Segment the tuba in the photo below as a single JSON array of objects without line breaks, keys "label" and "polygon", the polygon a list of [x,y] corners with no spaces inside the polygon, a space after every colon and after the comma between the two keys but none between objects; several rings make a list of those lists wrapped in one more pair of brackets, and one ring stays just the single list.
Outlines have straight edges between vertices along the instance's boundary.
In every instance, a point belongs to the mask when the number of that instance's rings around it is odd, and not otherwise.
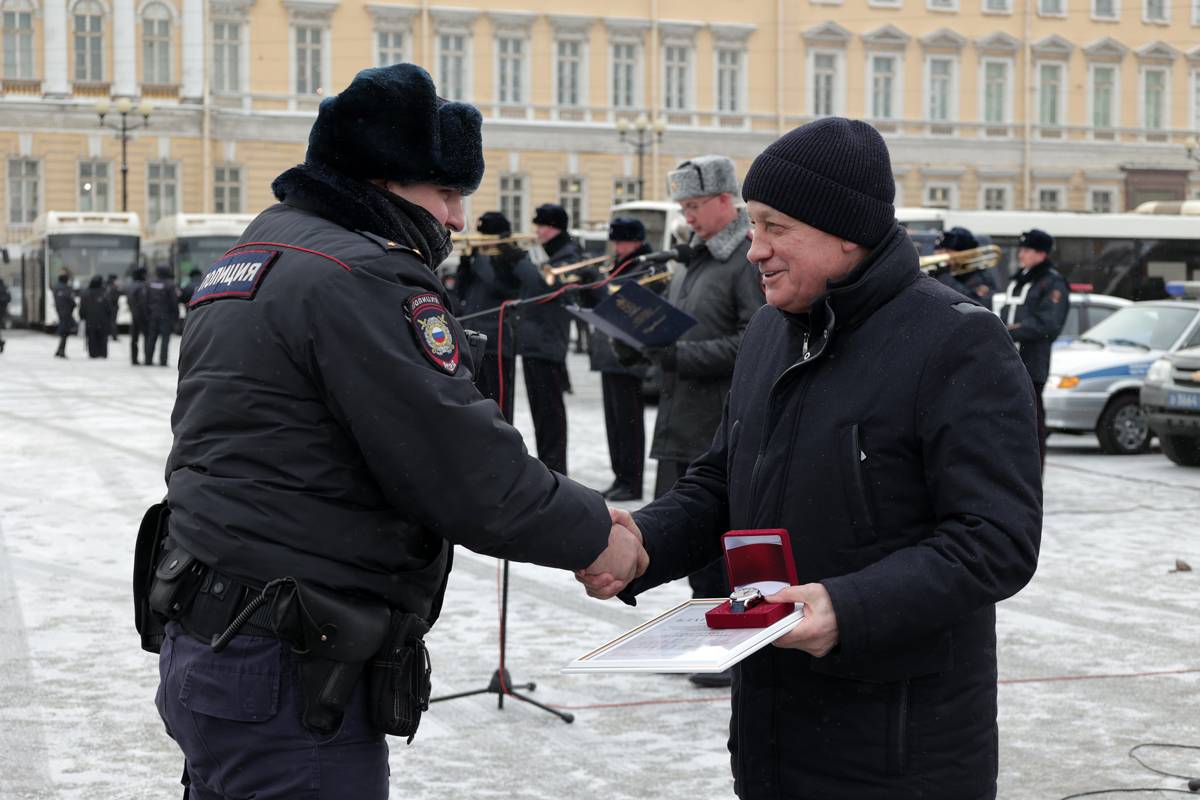
[{"label": "tuba", "polygon": [[954,277],[994,267],[999,263],[1003,251],[996,245],[986,245],[964,251],[952,251],[919,257],[919,264],[922,271],[928,273],[934,273],[947,268]]}]

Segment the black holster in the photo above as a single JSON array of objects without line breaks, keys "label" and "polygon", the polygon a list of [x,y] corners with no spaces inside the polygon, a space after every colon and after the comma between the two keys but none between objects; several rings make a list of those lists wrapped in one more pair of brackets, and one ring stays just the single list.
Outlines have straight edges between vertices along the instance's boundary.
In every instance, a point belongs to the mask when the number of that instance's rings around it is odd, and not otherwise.
[{"label": "black holster", "polygon": [[168,535],[169,508],[165,500],[150,507],[144,515],[138,533],[134,551],[133,588],[135,623],[144,650],[154,653],[160,652],[166,622],[177,617],[187,608],[199,587],[205,571],[204,565],[172,543]]},{"label": "black holster", "polygon": [[368,685],[373,726],[387,735],[405,736],[410,744],[418,728],[422,712],[428,709],[431,689],[431,663],[423,638],[429,627],[425,620],[415,614],[393,609],[387,640],[371,661],[368,673]]}]

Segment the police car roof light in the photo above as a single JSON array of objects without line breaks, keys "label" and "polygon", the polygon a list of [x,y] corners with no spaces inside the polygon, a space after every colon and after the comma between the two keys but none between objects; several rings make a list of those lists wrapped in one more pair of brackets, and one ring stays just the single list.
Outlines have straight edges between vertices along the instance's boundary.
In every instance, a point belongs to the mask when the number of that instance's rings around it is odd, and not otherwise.
[{"label": "police car roof light", "polygon": [[1094,284],[1090,283],[1072,283],[1068,285],[1072,292],[1083,293],[1090,293],[1094,291]]},{"label": "police car roof light", "polygon": [[1169,296],[1179,298],[1200,299],[1200,281],[1171,281],[1166,283],[1165,290]]}]

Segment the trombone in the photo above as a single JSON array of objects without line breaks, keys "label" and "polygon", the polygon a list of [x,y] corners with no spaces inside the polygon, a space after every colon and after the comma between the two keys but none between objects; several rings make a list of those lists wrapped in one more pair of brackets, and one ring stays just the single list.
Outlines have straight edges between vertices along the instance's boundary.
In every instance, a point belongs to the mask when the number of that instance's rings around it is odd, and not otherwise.
[{"label": "trombone", "polygon": [[[605,255],[573,263],[552,267],[546,264],[542,268],[542,274],[547,285],[553,286],[560,277],[576,271],[592,267],[609,260],[611,256]],[[581,278],[576,275],[572,275],[563,279],[564,283],[578,282]]]},{"label": "trombone", "polygon": [[535,236],[531,234],[517,234],[504,237],[482,234],[453,234],[451,238],[454,249],[461,256],[473,250],[477,250],[486,255],[497,255],[501,245],[510,244],[522,247],[531,246],[535,240]]},{"label": "trombone", "polygon": [[922,272],[933,273],[948,268],[951,275],[955,277],[977,271],[994,267],[999,263],[1002,253],[1001,249],[996,245],[987,245],[963,251],[951,251],[919,257],[919,265]]}]

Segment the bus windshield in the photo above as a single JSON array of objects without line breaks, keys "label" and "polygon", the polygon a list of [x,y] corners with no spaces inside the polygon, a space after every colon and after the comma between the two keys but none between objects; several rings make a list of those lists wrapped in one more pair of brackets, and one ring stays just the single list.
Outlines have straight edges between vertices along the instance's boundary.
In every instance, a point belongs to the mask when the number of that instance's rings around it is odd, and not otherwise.
[{"label": "bus windshield", "polygon": [[1167,350],[1172,347],[1197,314],[1196,308],[1187,306],[1171,307],[1160,305],[1135,305],[1121,309],[1086,332],[1083,337],[1110,344],[1140,346],[1155,350]]},{"label": "bus windshield", "polygon": [[81,233],[77,234],[53,234],[48,237],[50,280],[64,270],[68,273],[75,288],[86,287],[93,276],[98,275],[105,277],[110,274],[126,278],[136,268],[138,257],[139,237],[126,235]]},{"label": "bus windshield", "polygon": [[205,272],[210,265],[221,257],[236,244],[240,237],[232,235],[223,236],[181,237],[177,240],[177,276],[184,281],[194,268]]}]

